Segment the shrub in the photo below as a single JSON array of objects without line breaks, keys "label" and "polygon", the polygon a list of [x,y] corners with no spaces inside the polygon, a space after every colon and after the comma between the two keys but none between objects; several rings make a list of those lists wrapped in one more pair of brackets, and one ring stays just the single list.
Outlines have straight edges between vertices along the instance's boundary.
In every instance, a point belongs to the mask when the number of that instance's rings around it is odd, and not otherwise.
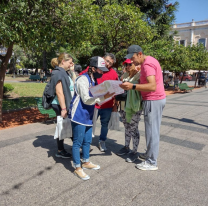
[{"label": "shrub", "polygon": [[4,84],[3,89],[3,94],[5,94],[15,89],[14,88],[11,84]]}]

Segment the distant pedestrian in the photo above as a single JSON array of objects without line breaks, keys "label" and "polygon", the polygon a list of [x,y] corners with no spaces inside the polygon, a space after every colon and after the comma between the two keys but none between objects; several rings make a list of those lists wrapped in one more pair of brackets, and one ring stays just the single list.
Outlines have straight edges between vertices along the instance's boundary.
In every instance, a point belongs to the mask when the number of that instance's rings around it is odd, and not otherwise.
[{"label": "distant pedestrian", "polygon": [[40,83],[43,83],[44,71],[42,68],[40,71]]},{"label": "distant pedestrian", "polygon": [[166,95],[164,89],[163,83],[162,70],[158,61],[154,57],[144,55],[141,47],[137,45],[133,45],[128,48],[126,57],[124,58],[131,59],[134,66],[141,65],[141,69],[140,84],[134,84],[127,82],[120,85],[124,90],[135,90],[140,91],[142,96],[143,102],[144,117],[145,129],[145,134],[146,140],[147,150],[145,154],[140,154],[140,158],[144,158],[146,160],[140,164],[137,164],[137,168],[141,170],[158,170],[157,161],[159,151],[160,129],[162,117],[163,108],[165,107],[166,99]]},{"label": "distant pedestrian", "polygon": [[178,89],[179,79],[179,74],[177,73],[175,73],[174,78],[174,91],[177,86]]},{"label": "distant pedestrian", "polygon": [[205,88],[207,88],[208,75],[206,72],[205,77]]}]

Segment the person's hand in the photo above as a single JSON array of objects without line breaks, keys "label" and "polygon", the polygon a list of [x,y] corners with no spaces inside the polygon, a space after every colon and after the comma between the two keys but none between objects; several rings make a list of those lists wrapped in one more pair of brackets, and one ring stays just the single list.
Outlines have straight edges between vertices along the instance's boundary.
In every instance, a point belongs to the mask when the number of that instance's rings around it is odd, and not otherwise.
[{"label": "person's hand", "polygon": [[133,86],[133,84],[128,82],[125,82],[119,85],[122,89],[127,90],[131,90]]},{"label": "person's hand", "polygon": [[73,65],[70,67],[70,71],[74,71],[74,67],[74,63],[72,63]]},{"label": "person's hand", "polygon": [[111,93],[111,95],[108,91],[108,93],[104,95],[104,99],[106,99],[110,97],[114,96],[115,93]]},{"label": "person's hand", "polygon": [[139,66],[135,66],[135,68],[137,71],[137,72],[141,70],[141,65],[137,65]]},{"label": "person's hand", "polygon": [[137,69],[133,69],[131,72],[131,73],[130,77],[132,77],[138,73],[138,70]]},{"label": "person's hand", "polygon": [[67,116],[67,110],[65,109],[63,110],[61,110],[61,117],[66,118]]},{"label": "person's hand", "polygon": [[117,112],[118,111],[117,106],[117,104],[114,104],[113,109],[112,107],[112,112]]}]

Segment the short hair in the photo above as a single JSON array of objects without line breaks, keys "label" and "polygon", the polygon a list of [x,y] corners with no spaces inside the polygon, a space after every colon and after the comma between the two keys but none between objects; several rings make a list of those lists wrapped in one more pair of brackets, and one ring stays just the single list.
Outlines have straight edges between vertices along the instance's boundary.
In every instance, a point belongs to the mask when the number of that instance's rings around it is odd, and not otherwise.
[{"label": "short hair", "polygon": [[81,65],[77,64],[75,64],[74,67],[75,72],[79,73],[78,74],[82,72],[82,68]]},{"label": "short hair", "polygon": [[106,53],[104,57],[104,58],[107,57],[111,57],[109,58],[113,59],[114,63],[116,63],[116,58],[114,54],[110,53]]}]

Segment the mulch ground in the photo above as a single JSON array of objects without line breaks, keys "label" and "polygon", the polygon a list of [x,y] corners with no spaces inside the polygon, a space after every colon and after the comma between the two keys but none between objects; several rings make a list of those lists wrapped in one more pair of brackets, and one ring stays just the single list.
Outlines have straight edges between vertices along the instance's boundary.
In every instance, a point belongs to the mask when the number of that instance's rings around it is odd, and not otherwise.
[{"label": "mulch ground", "polygon": [[37,110],[39,109],[23,109],[25,110],[15,111],[16,112],[3,113],[3,120],[4,121],[0,122],[0,130],[1,130],[14,127],[31,123],[39,122],[43,122],[45,119],[45,115],[43,115]]}]

